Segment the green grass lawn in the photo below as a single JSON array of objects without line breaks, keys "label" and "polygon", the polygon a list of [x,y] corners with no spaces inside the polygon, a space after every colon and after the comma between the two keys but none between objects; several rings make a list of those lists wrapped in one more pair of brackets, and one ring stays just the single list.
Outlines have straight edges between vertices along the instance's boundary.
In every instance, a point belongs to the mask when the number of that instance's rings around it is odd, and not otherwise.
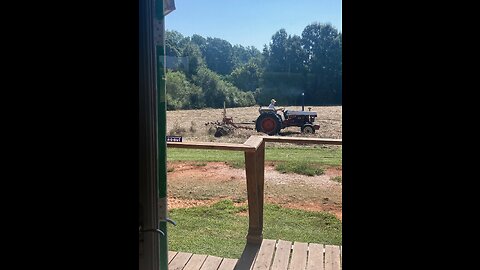
[{"label": "green grass lawn", "polygon": [[[247,206],[237,207],[229,199],[210,206],[170,210],[170,217],[177,222],[177,227],[169,226],[169,250],[212,255],[230,258],[239,258],[245,245],[248,228],[248,218],[246,214]],[[341,221],[329,213],[306,211],[282,208],[276,205],[266,204],[264,208],[264,239],[278,239],[294,241],[341,245],[342,241],[342,228]]]},{"label": "green grass lawn", "polygon": [[[317,175],[322,174],[324,168],[330,166],[341,166],[342,162],[342,147],[336,147],[307,146],[309,147],[266,147],[265,160],[274,163],[279,171],[285,173],[289,172],[309,175]],[[244,168],[244,153],[236,151],[210,150],[173,148],[169,148],[167,152],[167,161],[190,161],[213,162],[226,162],[231,166],[237,168]]]},{"label": "green grass lawn", "polygon": [[282,162],[275,165],[276,170],[282,173],[289,173],[289,172],[311,176],[320,175],[324,174],[324,170],[322,165],[317,163],[297,162],[292,162],[284,161],[286,162]]}]

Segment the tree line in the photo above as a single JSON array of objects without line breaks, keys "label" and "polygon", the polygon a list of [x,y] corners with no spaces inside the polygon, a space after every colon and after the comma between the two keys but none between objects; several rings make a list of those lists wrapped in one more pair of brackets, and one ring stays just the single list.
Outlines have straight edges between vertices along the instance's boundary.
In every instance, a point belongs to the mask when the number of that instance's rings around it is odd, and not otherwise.
[{"label": "tree line", "polygon": [[260,51],[252,46],[232,45],[227,41],[219,38],[205,37],[195,34],[189,37],[175,31],[166,31],[165,44],[167,71],[166,75],[167,101],[167,110],[207,108],[221,108],[226,101],[226,107],[238,107],[269,104],[271,98],[275,98],[280,106],[301,105],[303,92],[306,105],[341,105],[342,99],[342,34],[330,24],[312,23],[304,28],[301,36],[288,34],[283,28],[274,33],[269,44]]}]

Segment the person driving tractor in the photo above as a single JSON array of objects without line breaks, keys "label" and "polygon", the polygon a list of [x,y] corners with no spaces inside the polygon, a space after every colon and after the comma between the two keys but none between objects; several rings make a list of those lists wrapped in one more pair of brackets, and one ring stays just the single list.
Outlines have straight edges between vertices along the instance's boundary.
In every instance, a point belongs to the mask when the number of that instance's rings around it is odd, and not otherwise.
[{"label": "person driving tractor", "polygon": [[275,108],[277,107],[275,107],[276,101],[275,99],[272,99],[270,105],[267,107],[276,111],[280,110],[283,111],[284,111],[284,108],[282,107]]}]

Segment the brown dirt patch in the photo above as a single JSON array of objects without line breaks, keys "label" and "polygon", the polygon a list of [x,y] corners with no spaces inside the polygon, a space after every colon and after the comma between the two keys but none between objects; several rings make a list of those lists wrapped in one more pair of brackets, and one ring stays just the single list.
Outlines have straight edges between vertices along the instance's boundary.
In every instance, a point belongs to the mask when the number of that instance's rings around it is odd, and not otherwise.
[{"label": "brown dirt patch", "polygon": [[[197,162],[169,162],[168,167],[173,168],[168,174],[169,208],[180,208],[210,205],[223,199],[231,199],[239,205],[244,205],[247,199],[245,170],[232,168],[223,162],[200,163],[207,166],[199,166]],[[341,220],[342,198],[342,184],[330,179],[336,176],[341,176],[341,168],[327,168],[324,175],[314,176],[307,176],[295,174],[283,174],[275,170],[271,164],[266,164],[265,173],[265,202],[274,203],[286,207],[314,211],[326,211],[335,215]],[[240,215],[247,215],[246,211]]]},{"label": "brown dirt patch", "polygon": [[195,200],[181,199],[169,197],[168,200],[168,207],[173,209],[178,208],[186,208],[202,206],[211,205],[219,201],[217,200]]}]

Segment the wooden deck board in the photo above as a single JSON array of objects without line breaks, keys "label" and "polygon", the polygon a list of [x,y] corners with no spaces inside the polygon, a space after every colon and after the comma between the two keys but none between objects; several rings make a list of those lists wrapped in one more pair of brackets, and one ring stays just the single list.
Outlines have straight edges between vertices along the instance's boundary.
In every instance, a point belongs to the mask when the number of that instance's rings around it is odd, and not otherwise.
[{"label": "wooden deck board", "polygon": [[274,257],[274,258],[272,266],[271,270],[287,270],[289,262],[292,245],[293,244],[289,241],[279,240],[278,243]]},{"label": "wooden deck board", "polygon": [[339,246],[327,245],[325,245],[325,270],[336,270],[340,269],[340,251]]},{"label": "wooden deck board", "polygon": [[224,258],[218,269],[219,270],[234,270],[236,264],[238,260],[239,259],[234,259]]},{"label": "wooden deck board", "polygon": [[324,249],[323,244],[319,244],[311,243],[309,245],[308,255],[307,270],[324,270]]},{"label": "wooden deck board", "polygon": [[343,262],[342,261],[342,256],[343,258],[342,253],[342,246],[339,246],[340,250],[340,265],[341,267]]},{"label": "wooden deck board", "polygon": [[222,258],[215,256],[208,256],[200,269],[201,270],[217,270],[219,267],[222,261]]},{"label": "wooden deck board", "polygon": [[295,242],[293,246],[293,251],[290,263],[290,265],[289,269],[292,270],[305,270],[307,262],[307,256],[308,244],[306,243],[299,242]]},{"label": "wooden deck board", "polygon": [[190,259],[186,265],[185,264],[184,270],[199,270],[202,266],[207,257],[207,255],[202,255],[194,254]]},{"label": "wooden deck board", "polygon": [[169,264],[172,260],[177,254],[177,252],[169,251],[168,252],[168,262]]},{"label": "wooden deck board", "polygon": [[221,258],[214,256],[168,251],[169,266],[169,270],[268,270],[340,270],[342,267],[342,246],[317,244],[318,243],[311,243],[293,242],[293,246],[291,241],[264,239],[259,249],[255,248],[251,256],[256,255],[252,263],[248,262],[247,265],[237,265],[238,259]]},{"label": "wooden deck board", "polygon": [[177,254],[170,263],[168,268],[170,269],[168,270],[182,270],[185,266],[189,260],[192,255],[192,253],[190,253],[178,252]]},{"label": "wooden deck board", "polygon": [[264,239],[262,242],[261,247],[258,253],[256,260],[255,260],[253,269],[256,270],[269,270],[271,265],[272,259],[274,254],[276,241],[274,240]]}]

